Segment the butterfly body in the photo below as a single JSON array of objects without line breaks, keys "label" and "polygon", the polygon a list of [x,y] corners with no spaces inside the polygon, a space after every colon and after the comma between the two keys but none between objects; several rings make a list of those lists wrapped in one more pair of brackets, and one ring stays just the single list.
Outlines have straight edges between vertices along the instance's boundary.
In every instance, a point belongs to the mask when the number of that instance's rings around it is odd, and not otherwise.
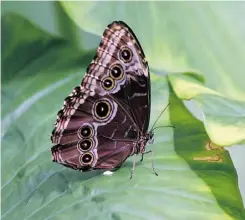
[{"label": "butterfly body", "polygon": [[153,142],[153,136],[154,136],[153,132],[148,132],[146,133],[141,135],[138,140],[136,144],[137,148],[136,146],[135,154],[139,154],[139,153],[143,154],[145,151],[147,144],[149,144]]},{"label": "butterfly body", "polygon": [[148,131],[150,117],[151,101],[149,68],[143,51],[139,43],[132,30],[123,22],[119,21],[115,21],[108,26],[105,31],[95,57],[89,66],[80,86],[76,87],[70,95],[65,99],[63,108],[58,112],[55,127],[52,133],[51,140],[55,144],[52,148],[53,161],[57,162],[71,168],[85,171],[95,169],[108,169],[119,168],[130,155],[144,153],[147,143],[151,142],[153,138],[153,133]]}]

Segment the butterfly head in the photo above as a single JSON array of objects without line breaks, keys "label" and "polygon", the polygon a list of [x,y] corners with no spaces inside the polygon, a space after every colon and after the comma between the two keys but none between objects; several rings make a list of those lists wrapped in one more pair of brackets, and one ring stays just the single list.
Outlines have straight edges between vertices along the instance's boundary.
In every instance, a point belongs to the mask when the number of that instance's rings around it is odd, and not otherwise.
[{"label": "butterfly head", "polygon": [[141,137],[138,143],[138,152],[142,153],[143,151],[144,153],[147,144],[153,144],[154,142],[154,135],[153,131],[151,131],[142,136]]}]

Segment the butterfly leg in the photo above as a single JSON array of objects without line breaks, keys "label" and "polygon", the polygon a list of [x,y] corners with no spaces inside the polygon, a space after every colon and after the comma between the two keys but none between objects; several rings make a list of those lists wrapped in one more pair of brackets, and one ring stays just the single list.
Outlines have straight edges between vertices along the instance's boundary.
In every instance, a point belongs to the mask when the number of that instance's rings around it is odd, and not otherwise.
[{"label": "butterfly leg", "polygon": [[151,153],[152,159],[152,169],[155,175],[158,176],[158,174],[155,170],[154,163],[154,154],[152,150],[150,150],[142,153],[142,157],[140,161],[143,161],[143,157],[145,153],[146,154]]},{"label": "butterfly leg", "polygon": [[140,154],[142,155],[140,162],[142,162],[144,157],[144,153]]},{"label": "butterfly leg", "polygon": [[130,179],[132,179],[134,172],[136,161],[135,157],[134,157],[132,169],[130,170],[131,174]]},{"label": "butterfly leg", "polygon": [[154,155],[153,151],[151,151],[152,157],[152,169],[155,175],[158,176],[158,174],[155,170],[154,163]]},{"label": "butterfly leg", "polygon": [[152,153],[152,151],[150,150],[148,151],[146,151],[141,154],[142,156],[140,162],[142,162],[144,157],[144,154]]}]

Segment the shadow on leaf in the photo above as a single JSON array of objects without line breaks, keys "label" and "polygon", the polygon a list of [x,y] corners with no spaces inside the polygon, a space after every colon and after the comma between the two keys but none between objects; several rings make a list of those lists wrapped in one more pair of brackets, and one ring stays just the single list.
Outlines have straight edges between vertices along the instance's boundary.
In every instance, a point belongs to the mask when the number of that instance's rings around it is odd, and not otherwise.
[{"label": "shadow on leaf", "polygon": [[[232,162],[228,151],[224,150],[218,152],[222,162],[216,161],[202,160],[202,158],[209,158],[215,155],[216,151],[208,151],[205,147],[209,139],[202,122],[193,117],[181,100],[177,98],[170,85],[170,98],[169,100],[171,104],[169,108],[171,124],[175,127],[174,132],[174,147],[177,154],[187,162],[190,167],[207,185],[220,206],[227,214],[237,219],[245,219],[245,214],[240,193],[238,189],[237,174]],[[199,160],[195,158],[200,158]]]}]

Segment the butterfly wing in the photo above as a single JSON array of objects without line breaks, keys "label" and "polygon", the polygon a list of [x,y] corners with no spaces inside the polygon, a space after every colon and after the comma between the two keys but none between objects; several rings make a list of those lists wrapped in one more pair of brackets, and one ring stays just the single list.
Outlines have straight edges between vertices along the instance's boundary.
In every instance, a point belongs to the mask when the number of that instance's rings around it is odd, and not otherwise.
[{"label": "butterfly wing", "polygon": [[[54,146],[52,149],[53,161],[61,164],[67,167],[77,170],[88,171],[94,169],[112,169],[121,167],[121,166],[128,157],[134,153],[134,147],[131,142],[117,141],[110,141],[106,140],[102,137],[98,137],[97,140],[100,145],[94,146],[97,147],[85,152],[82,152],[77,144],[78,143],[72,143],[63,145],[59,144]],[[105,143],[103,144],[100,143]]]},{"label": "butterfly wing", "polygon": [[[106,28],[96,54],[93,60],[87,69],[87,73],[82,83],[86,88],[99,88],[102,84],[106,90],[105,93],[109,93],[121,102],[123,102],[127,107],[139,129],[144,133],[148,130],[151,106],[151,98],[150,77],[148,64],[145,58],[145,56],[140,44],[132,30],[122,21],[115,21]],[[106,88],[107,83],[109,85],[110,78],[112,78],[115,86]]]},{"label": "butterfly wing", "polygon": [[52,142],[56,144],[52,149],[53,160],[64,165],[74,169],[85,170],[103,168],[110,169],[121,166],[124,161],[131,155],[138,152],[136,144],[139,137],[147,131],[149,123],[150,111],[150,81],[147,62],[145,60],[144,53],[131,29],[124,22],[114,22],[108,26],[103,35],[101,43],[93,60],[89,66],[80,86],[75,88],[72,94],[66,98],[62,109],[58,113],[56,125],[51,137]]},{"label": "butterfly wing", "polygon": [[111,168],[120,167],[121,165],[129,156],[135,152],[136,142],[138,135],[136,128],[133,126],[132,119],[124,112],[123,107],[108,95],[101,96],[81,87],[76,87],[71,95],[66,98],[64,104],[63,108],[58,114],[55,128],[52,133],[51,139],[54,144],[56,144],[52,149],[53,161],[60,163],[73,169],[86,170],[102,168]]}]

